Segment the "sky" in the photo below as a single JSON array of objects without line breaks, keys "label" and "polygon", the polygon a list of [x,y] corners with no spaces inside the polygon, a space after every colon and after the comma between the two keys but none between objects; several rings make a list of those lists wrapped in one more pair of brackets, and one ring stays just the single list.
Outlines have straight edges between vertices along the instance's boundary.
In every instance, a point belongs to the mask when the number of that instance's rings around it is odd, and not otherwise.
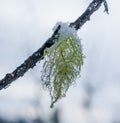
[{"label": "sky", "polygon": [[[56,104],[55,109],[59,109],[61,113],[60,118],[66,123],[113,123],[113,121],[117,120],[120,122],[119,116],[120,112],[120,69],[120,59],[119,55],[120,49],[120,34],[119,36],[120,29],[120,25],[119,4],[120,4],[119,0],[107,0],[109,7],[109,15],[103,12],[105,8],[102,6],[97,12],[93,14],[89,22],[86,23],[78,32],[83,48],[83,52],[85,56],[84,63],[81,72],[81,76],[76,82],[76,84],[71,87],[67,93],[67,96]],[[52,30],[55,24],[60,21],[65,22],[72,22],[78,18],[83,12],[92,0],[59,0],[51,0],[50,2],[47,0],[0,0],[0,78],[4,77],[5,74],[11,72],[25,60],[29,56],[35,51],[42,46],[42,45],[51,35],[53,31]],[[54,110],[49,109],[50,103],[50,98],[49,93],[41,88],[40,81],[41,61],[35,68],[29,71],[21,78],[12,83],[7,89],[1,90],[0,95],[0,116],[6,116],[10,118],[23,117],[31,117],[35,118],[37,115],[35,114],[46,114],[43,116],[48,118]],[[86,100],[91,102],[90,109],[83,106]]]}]

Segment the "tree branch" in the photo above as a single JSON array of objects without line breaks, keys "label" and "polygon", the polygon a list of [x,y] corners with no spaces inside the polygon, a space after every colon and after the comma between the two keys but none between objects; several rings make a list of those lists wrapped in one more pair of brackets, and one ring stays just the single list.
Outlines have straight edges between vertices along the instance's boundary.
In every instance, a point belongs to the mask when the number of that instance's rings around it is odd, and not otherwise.
[{"label": "tree branch", "polygon": [[[25,60],[23,64],[22,64],[18,67],[11,73],[6,74],[6,76],[1,80],[0,81],[0,90],[7,87],[9,85],[14,81],[20,77],[22,77],[29,69],[34,67],[38,61],[42,60],[40,59],[43,59],[44,55],[44,50],[47,48],[52,46],[55,42],[57,38],[56,34],[57,34],[61,27],[60,25],[59,25],[51,37],[45,42],[41,48],[40,48]],[[102,3],[104,3],[105,9],[105,10],[108,14],[108,9],[107,2],[104,0],[93,0],[83,14],[76,20],[74,21],[76,22],[70,23],[70,26],[72,26],[77,30],[81,28],[86,22],[90,20],[91,15],[97,10],[98,10]]]},{"label": "tree branch", "polygon": [[82,15],[76,20],[74,21],[76,22],[71,23],[71,26],[75,26],[73,27],[77,30],[81,28],[86,22],[90,20],[91,15],[96,11],[98,10],[102,3],[104,3],[105,11],[107,14],[108,12],[108,6],[106,0],[93,0]]}]

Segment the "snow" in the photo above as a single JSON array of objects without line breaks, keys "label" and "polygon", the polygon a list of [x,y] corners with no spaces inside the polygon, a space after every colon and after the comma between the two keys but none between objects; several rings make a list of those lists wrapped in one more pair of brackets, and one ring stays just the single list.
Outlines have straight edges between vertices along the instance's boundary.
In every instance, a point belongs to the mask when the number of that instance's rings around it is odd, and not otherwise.
[{"label": "snow", "polygon": [[59,31],[60,36],[59,34],[59,40],[62,40],[67,37],[71,36],[75,38],[76,39],[78,40],[76,41],[80,41],[80,39],[77,34],[77,32],[74,27],[70,27],[69,25],[71,24],[67,22],[68,23],[58,22],[57,22],[53,29],[54,32],[59,25],[61,26],[61,27]]}]

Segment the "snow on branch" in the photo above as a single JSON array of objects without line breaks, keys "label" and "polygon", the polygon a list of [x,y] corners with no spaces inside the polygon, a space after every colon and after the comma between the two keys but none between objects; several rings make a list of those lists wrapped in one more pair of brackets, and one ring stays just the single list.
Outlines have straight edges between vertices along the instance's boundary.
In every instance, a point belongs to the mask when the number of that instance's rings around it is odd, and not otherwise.
[{"label": "snow on branch", "polygon": [[[4,78],[0,80],[0,90],[2,90],[2,89],[7,87],[8,86],[14,81],[20,77],[22,77],[29,69],[34,67],[38,61],[42,60],[44,57],[44,51],[45,49],[50,47],[56,42],[57,38],[58,31],[60,30],[61,26],[59,25],[54,32],[50,38],[45,42],[41,48],[40,48],[25,60],[23,64],[22,64],[13,71],[13,72],[6,74]],[[70,27],[74,27],[77,30],[81,28],[86,22],[90,20],[91,15],[96,11],[98,10],[102,3],[103,3],[105,7],[105,10],[108,14],[108,6],[106,0],[93,0],[82,15],[74,22],[70,24]]]}]

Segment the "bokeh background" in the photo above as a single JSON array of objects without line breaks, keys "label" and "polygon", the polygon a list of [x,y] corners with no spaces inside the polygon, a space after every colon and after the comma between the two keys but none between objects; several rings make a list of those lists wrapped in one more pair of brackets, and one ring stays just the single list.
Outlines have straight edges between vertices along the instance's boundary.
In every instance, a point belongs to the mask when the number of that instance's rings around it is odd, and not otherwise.
[{"label": "bokeh background", "polygon": [[[68,90],[66,97],[62,99],[57,103],[55,105],[54,109],[50,109],[50,97],[48,92],[42,89],[41,84],[40,76],[41,72],[42,64],[41,62],[37,64],[35,68],[28,71],[25,75],[14,82],[6,89],[0,90],[0,123],[120,123],[120,55],[120,17],[119,10],[120,1],[118,0],[110,1],[112,0],[107,0],[109,7],[109,16],[104,12],[104,8],[103,6],[95,13],[91,16],[91,20],[84,25],[78,32],[79,37],[83,40],[81,40],[83,47],[83,52],[86,57],[84,60],[84,64],[81,71],[81,76],[72,87]],[[92,0],[23,0],[0,0],[0,79],[2,79],[6,73],[12,72],[16,67],[20,65],[23,61],[35,51],[42,46],[43,43],[50,37],[52,33],[52,29],[57,21],[68,22],[72,22],[78,18],[82,14]]]}]

